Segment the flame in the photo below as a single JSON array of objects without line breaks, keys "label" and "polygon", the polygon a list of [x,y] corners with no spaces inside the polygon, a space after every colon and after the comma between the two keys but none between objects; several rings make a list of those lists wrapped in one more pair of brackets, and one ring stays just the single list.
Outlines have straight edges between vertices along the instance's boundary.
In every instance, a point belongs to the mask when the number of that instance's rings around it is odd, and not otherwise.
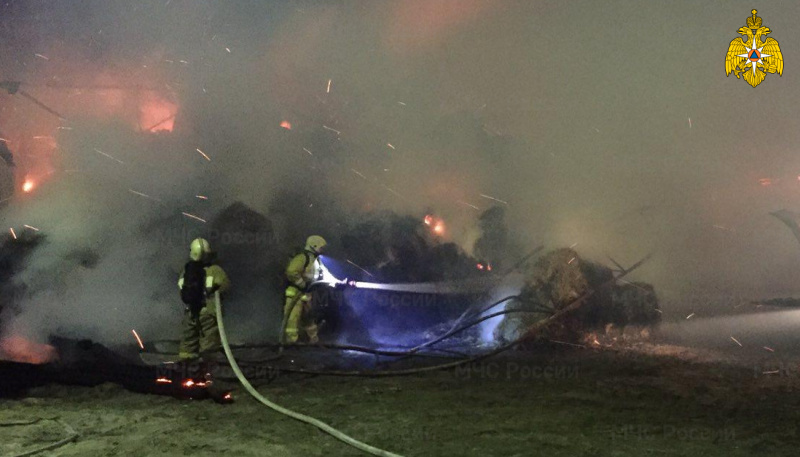
[{"label": "flame", "polygon": [[430,226],[433,222],[433,216],[429,214],[424,217],[424,222],[425,224]]},{"label": "flame", "polygon": [[291,130],[292,128],[292,124],[288,121],[284,120],[280,123],[280,127],[285,128],[283,129]]},{"label": "flame", "polygon": [[173,381],[165,377],[160,377],[156,379],[155,382],[159,384],[171,384],[172,382]]},{"label": "flame", "polygon": [[141,128],[150,133],[163,132],[172,132],[174,127],[175,120],[178,110],[177,105],[153,93],[147,93],[150,94],[141,98],[139,109],[139,124]]},{"label": "flame", "polygon": [[26,178],[22,187],[23,192],[28,193],[30,193],[35,187],[35,182],[30,178]]},{"label": "flame", "polygon": [[0,341],[0,360],[8,360],[22,363],[37,364],[42,364],[54,361],[58,359],[58,355],[55,347],[45,344],[34,343],[21,337],[12,336]]},{"label": "flame", "polygon": [[433,229],[434,233],[437,235],[443,235],[445,230],[444,224],[442,221],[438,221],[435,225]]}]

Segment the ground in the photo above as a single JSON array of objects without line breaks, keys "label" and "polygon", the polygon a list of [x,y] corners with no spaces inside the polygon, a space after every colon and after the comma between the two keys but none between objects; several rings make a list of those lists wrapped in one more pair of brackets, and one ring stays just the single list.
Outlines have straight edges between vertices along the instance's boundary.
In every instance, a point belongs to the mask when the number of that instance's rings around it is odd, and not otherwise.
[{"label": "ground", "polygon": [[[392,378],[358,378],[282,375],[258,387],[265,396],[283,405],[318,418],[367,443],[407,456],[610,456],[684,455],[707,456],[798,455],[799,380],[797,371],[784,366],[775,373],[756,363],[751,367],[685,359],[669,352],[566,348],[523,349],[463,369]],[[273,412],[238,390],[236,403],[229,405],[128,392],[117,385],[105,384],[98,387],[49,386],[32,389],[25,398],[0,400],[0,423],[55,417],[81,434],[78,439],[55,450],[49,455],[66,456],[136,455],[339,456],[364,455],[311,427]],[[12,456],[67,436],[63,425],[50,419],[33,425],[0,426],[0,455]]]}]

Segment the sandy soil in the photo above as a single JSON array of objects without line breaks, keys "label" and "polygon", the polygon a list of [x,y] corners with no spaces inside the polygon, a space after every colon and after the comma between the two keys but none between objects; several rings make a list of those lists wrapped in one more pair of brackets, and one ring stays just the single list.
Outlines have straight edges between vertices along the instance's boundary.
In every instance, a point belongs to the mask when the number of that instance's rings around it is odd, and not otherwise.
[{"label": "sandy soil", "polygon": [[[457,370],[394,378],[355,378],[282,375],[258,387],[262,394],[286,406],[319,418],[368,443],[408,456],[581,456],[703,455],[708,456],[797,455],[800,395],[798,370],[785,367],[775,373],[758,364],[750,367],[694,360],[675,348],[639,348],[635,350],[556,348],[523,350]],[[14,455],[60,439],[69,434],[54,417],[75,429],[81,436],[50,454],[59,456],[124,455],[350,456],[363,455],[313,428],[274,413],[238,390],[236,403],[229,405],[128,392],[117,385],[105,384],[98,387],[50,386],[33,389],[23,398],[0,400],[0,424],[44,418],[36,424],[0,426],[0,455]]]}]

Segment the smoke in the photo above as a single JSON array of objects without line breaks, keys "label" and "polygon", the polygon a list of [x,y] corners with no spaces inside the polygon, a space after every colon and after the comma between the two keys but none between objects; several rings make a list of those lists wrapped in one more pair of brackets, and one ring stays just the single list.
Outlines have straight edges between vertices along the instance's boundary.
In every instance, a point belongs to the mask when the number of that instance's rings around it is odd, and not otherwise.
[{"label": "smoke", "polygon": [[[15,332],[41,338],[55,332],[89,336],[105,341],[127,340],[133,327],[145,338],[175,337],[180,313],[175,283],[192,237],[209,234],[209,222],[236,201],[266,216],[272,234],[268,243],[248,245],[277,265],[312,232],[337,240],[352,217],[377,210],[419,217],[430,211],[447,221],[446,239],[472,250],[477,216],[493,205],[504,206],[509,246],[573,246],[585,257],[631,263],[653,250],[657,256],[636,278],[654,283],[668,308],[680,309],[686,296],[698,290],[757,295],[795,293],[794,277],[799,266],[792,235],[767,213],[795,206],[799,165],[791,143],[798,133],[787,117],[797,103],[788,89],[798,75],[771,76],[756,91],[721,76],[721,55],[752,7],[726,2],[723,13],[692,3],[650,6],[584,3],[457,1],[443,0],[388,3],[310,2],[221,4],[209,1],[156,1],[10,2],[0,7],[0,79],[22,81],[22,88],[68,120],[62,121],[19,95],[0,95],[0,124],[16,163],[16,194],[0,214],[7,227],[37,226],[46,238],[14,280],[30,286],[14,320],[2,319]],[[279,312],[280,295],[233,279],[234,287],[253,291],[246,306],[231,298],[232,308],[256,313],[252,327],[267,327]],[[764,19],[780,42],[797,39],[784,3],[776,2]],[[20,183],[28,176],[37,182],[33,192],[22,193]],[[745,121],[740,106],[758,106],[758,115]]]}]

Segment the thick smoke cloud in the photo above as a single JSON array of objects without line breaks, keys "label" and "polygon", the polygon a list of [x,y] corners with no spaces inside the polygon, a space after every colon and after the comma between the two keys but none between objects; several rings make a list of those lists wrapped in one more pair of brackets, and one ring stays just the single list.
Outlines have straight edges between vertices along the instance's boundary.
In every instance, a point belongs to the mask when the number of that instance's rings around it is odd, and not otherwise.
[{"label": "thick smoke cloud", "polygon": [[[796,209],[800,164],[793,148],[797,73],[772,76],[756,90],[722,75],[724,51],[752,7],[742,2],[641,4],[635,2],[423,1],[391,2],[220,2],[171,0],[155,1],[6,2],[0,9],[0,79],[25,81],[25,89],[68,119],[64,123],[18,95],[1,95],[0,126],[16,159],[18,184],[29,174],[41,182],[32,194],[18,194],[0,213],[5,226],[35,225],[48,238],[16,280],[31,284],[16,330],[41,337],[56,330],[110,341],[128,338],[132,326],[157,337],[174,336],[180,313],[174,283],[192,236],[207,235],[210,226],[180,214],[184,212],[209,220],[237,200],[267,216],[272,233],[269,243],[252,247],[277,264],[311,232],[337,239],[353,215],[382,209],[419,217],[432,210],[447,221],[447,237],[471,251],[477,215],[494,204],[504,205],[513,246],[574,246],[585,257],[630,263],[652,250],[657,256],[637,278],[653,282],[666,301],[665,313],[703,306],[698,294],[791,295],[800,261],[793,236],[767,213],[781,208]],[[797,31],[790,19],[791,3],[775,2],[760,13],[783,45],[786,62],[796,61]],[[279,293],[261,284],[239,284],[265,304],[230,305],[255,314],[254,329],[277,316]],[[172,133],[143,134],[145,113],[168,113],[177,106]],[[83,251],[98,256],[91,268],[74,259]]]}]

